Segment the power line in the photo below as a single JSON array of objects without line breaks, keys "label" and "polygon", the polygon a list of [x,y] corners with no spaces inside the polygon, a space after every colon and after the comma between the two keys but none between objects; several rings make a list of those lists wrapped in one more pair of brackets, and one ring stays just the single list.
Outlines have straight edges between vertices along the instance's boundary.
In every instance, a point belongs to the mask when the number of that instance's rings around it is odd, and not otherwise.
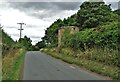
[{"label": "power line", "polygon": [[24,23],[16,23],[20,25],[20,29],[17,30],[20,30],[20,40],[22,36],[22,30],[24,30],[22,27],[22,26],[27,24]]}]

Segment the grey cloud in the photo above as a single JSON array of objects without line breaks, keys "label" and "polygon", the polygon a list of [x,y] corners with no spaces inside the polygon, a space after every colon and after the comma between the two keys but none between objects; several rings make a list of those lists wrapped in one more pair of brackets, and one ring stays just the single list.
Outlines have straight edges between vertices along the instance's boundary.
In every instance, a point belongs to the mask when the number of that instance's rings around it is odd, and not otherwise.
[{"label": "grey cloud", "polygon": [[75,10],[79,8],[80,4],[80,2],[55,2],[51,4],[54,5],[60,10]]},{"label": "grey cloud", "polygon": [[[41,19],[50,18],[51,18],[56,15],[60,14],[60,13],[65,11],[66,9],[67,11],[74,10],[78,10],[81,3],[82,2],[9,2],[9,6],[13,8],[17,9],[23,12],[24,12],[30,16],[33,16]],[[106,4],[112,4],[112,6],[111,6],[113,9],[114,10],[118,8],[118,2],[107,2],[107,0],[104,0],[108,3]],[[41,13],[34,13],[39,11],[41,10],[45,11]],[[63,0],[58,0],[61,1]]]},{"label": "grey cloud", "polygon": [[118,2],[106,2],[107,4],[111,4],[111,8],[114,10],[118,9]]},{"label": "grey cloud", "polygon": [[118,3],[118,7],[120,10],[120,0]]},{"label": "grey cloud", "polygon": [[29,28],[39,28],[40,26],[39,24],[39,26],[27,24],[26,23],[26,27]]},{"label": "grey cloud", "polygon": [[16,27],[12,26],[14,27],[8,26],[4,26],[7,28],[18,28]]},{"label": "grey cloud", "polygon": [[[79,2],[9,2],[9,6],[15,9],[17,9],[28,14],[28,15],[33,16],[39,18],[46,18],[53,17],[55,15],[60,14],[58,13],[65,11],[66,10],[70,11],[68,10],[78,10],[81,3]],[[44,11],[43,13],[34,13],[40,11],[41,10],[45,10]]]},{"label": "grey cloud", "polygon": [[3,0],[6,2],[81,2],[85,0],[83,0]]},{"label": "grey cloud", "polygon": [[16,8],[22,10],[50,10],[48,9],[53,10],[75,10],[79,8],[80,2],[11,2],[10,5],[11,7]]},{"label": "grey cloud", "polygon": [[56,15],[61,13],[62,12],[64,11],[56,10],[45,10],[44,13],[40,14],[41,13],[28,13],[29,15],[34,16],[41,19],[47,18],[51,18]]},{"label": "grey cloud", "polygon": [[18,37],[21,35],[18,34],[10,34],[10,35]]},{"label": "grey cloud", "polygon": [[36,36],[30,36],[30,38],[38,39],[42,37]]}]

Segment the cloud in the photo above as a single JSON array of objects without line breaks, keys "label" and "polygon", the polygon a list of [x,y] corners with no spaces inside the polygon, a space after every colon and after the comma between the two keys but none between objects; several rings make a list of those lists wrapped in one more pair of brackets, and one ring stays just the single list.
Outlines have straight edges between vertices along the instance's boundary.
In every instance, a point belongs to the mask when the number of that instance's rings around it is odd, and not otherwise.
[{"label": "cloud", "polygon": [[118,7],[120,10],[120,0],[118,3]]},{"label": "cloud", "polygon": [[28,10],[26,11],[33,10],[35,11],[36,10],[61,10],[59,11],[64,10],[75,10],[79,8],[80,4],[80,2],[9,2],[9,6],[14,8],[17,9],[18,9],[22,11]]},{"label": "cloud", "polygon": [[[78,2],[89,1],[87,0],[5,0],[3,1],[1,2]],[[104,1],[111,2],[118,2],[120,0],[106,0]],[[91,0],[97,2],[102,0]]]},{"label": "cloud", "polygon": [[81,2],[86,0],[5,0],[2,2]]},{"label": "cloud", "polygon": [[[76,2],[71,2],[73,0],[67,0],[70,1],[70,2],[65,2],[62,0],[57,0],[60,2],[42,2],[44,1],[40,2],[9,2],[9,6],[15,9],[17,9],[22,12],[25,12],[27,15],[32,16],[33,16],[40,19],[45,19],[46,17],[46,19],[54,17],[55,15],[57,16],[63,12],[66,11],[73,11],[78,10],[80,5],[82,1],[86,1],[84,0],[83,0]],[[117,9],[118,7],[118,2],[109,0],[103,0],[108,4],[112,4],[112,6],[111,6],[113,10]],[[62,1],[64,2],[61,2]]]},{"label": "cloud", "polygon": [[118,2],[106,2],[107,4],[111,4],[112,11],[113,10],[119,9],[118,8]]},{"label": "cloud", "polygon": [[78,10],[81,3],[79,2],[15,2],[13,3],[9,3],[9,6],[15,9],[19,9],[18,10],[26,13],[30,16],[33,16],[41,19],[45,18],[44,19],[49,17],[50,18],[61,13],[62,12],[67,11],[65,10],[69,11],[73,10],[71,11]]},{"label": "cloud", "polygon": [[17,34],[8,34],[16,37],[19,37],[21,35]]},{"label": "cloud", "polygon": [[[9,6],[15,9],[17,9],[22,12],[25,12],[27,15],[36,17],[37,18],[46,20],[46,19],[54,17],[55,15],[58,16],[60,14],[62,14],[62,12],[69,11],[73,11],[78,10],[81,3],[82,2],[86,0],[81,0],[77,2],[72,2],[72,0],[67,0],[71,2],[65,2],[62,0],[57,0],[55,3],[55,1],[53,2],[51,1],[47,2],[49,1],[45,2],[42,1],[38,2],[18,2],[20,1],[16,2],[8,2]],[[116,1],[118,0],[114,1],[108,0],[103,0],[108,4],[112,4],[112,6],[111,6],[113,9],[114,10],[118,8],[118,3]]]}]

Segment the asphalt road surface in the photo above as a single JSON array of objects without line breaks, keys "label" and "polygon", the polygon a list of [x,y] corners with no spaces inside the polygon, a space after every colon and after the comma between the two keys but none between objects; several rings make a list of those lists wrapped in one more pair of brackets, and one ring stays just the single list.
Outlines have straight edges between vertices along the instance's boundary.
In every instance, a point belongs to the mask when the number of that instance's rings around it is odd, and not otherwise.
[{"label": "asphalt road surface", "polygon": [[41,52],[37,51],[30,51],[26,53],[24,65],[23,74],[23,80],[105,80],[105,78],[94,73],[90,72],[89,72],[78,67],[70,64],[68,64],[60,60],[54,58]]}]

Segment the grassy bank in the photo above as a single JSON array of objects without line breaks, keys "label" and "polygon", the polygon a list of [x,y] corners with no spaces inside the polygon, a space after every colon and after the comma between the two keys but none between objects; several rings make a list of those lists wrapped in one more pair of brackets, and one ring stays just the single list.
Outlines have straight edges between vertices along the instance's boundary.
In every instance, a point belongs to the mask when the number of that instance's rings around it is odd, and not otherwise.
[{"label": "grassy bank", "polygon": [[24,59],[25,54],[24,56],[25,52],[25,50],[23,49],[17,49],[15,50],[14,50],[8,53],[7,54],[2,60],[3,67],[2,68],[3,72],[2,77],[3,80],[20,80],[21,74],[21,69],[23,65],[22,66]]},{"label": "grassy bank", "polygon": [[[69,53],[67,52],[68,50],[65,49],[60,51],[64,51],[64,53],[62,52],[59,53],[55,50],[57,49],[51,49],[45,48],[47,49],[42,49],[42,51],[54,57],[62,60],[66,62],[71,64],[75,64],[81,67],[83,67],[89,70],[105,76],[107,76],[113,79],[119,79],[119,73],[118,75],[119,69],[119,67],[110,65],[106,65],[106,64],[95,61],[85,58],[81,57],[83,58],[78,57],[77,58],[75,54],[76,53],[71,50],[69,50]],[[86,53],[84,53],[84,54],[86,58]],[[74,56],[70,54],[74,54],[75,56]],[[89,52],[91,53],[90,50]],[[80,54],[82,54],[81,52]]]}]

